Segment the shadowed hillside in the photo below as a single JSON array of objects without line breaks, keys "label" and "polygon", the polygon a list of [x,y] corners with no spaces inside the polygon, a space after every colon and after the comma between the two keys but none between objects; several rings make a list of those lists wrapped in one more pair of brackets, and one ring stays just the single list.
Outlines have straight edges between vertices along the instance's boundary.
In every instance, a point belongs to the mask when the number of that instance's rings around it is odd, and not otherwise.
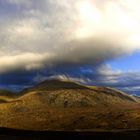
[{"label": "shadowed hillside", "polygon": [[6,103],[15,99],[19,96],[18,94],[7,90],[0,89],[0,103]]},{"label": "shadowed hillside", "polygon": [[13,92],[6,90],[0,89],[0,96],[4,96],[11,97],[17,96],[17,94]]},{"label": "shadowed hillside", "polygon": [[80,85],[80,84],[68,81],[63,81],[55,79],[51,80],[47,80],[40,83],[33,87],[29,88],[23,90],[22,93],[26,93],[30,91],[35,91],[33,90],[38,91],[43,91],[50,90],[65,89],[87,89],[87,87],[83,85]]}]

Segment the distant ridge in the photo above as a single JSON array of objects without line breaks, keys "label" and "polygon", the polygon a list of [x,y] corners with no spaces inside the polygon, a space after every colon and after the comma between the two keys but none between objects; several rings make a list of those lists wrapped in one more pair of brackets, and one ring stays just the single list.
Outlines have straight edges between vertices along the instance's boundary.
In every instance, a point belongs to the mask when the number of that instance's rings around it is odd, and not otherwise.
[{"label": "distant ridge", "polygon": [[8,90],[2,89],[0,89],[0,96],[11,96],[15,95],[15,93]]}]

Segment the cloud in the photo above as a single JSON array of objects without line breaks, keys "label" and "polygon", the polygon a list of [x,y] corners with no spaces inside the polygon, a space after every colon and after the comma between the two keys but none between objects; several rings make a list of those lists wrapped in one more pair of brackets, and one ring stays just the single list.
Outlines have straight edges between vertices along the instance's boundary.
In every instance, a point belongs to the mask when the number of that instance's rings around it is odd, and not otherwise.
[{"label": "cloud", "polygon": [[17,0],[7,0],[9,3],[16,4],[18,5],[27,3],[31,0],[27,1],[29,0],[19,0],[21,1]]},{"label": "cloud", "polygon": [[64,81],[72,81],[80,83],[82,83],[86,84],[87,82],[87,80],[85,81],[86,80],[78,77],[77,78],[75,77],[71,77],[67,75],[61,74],[63,75],[57,74],[59,75],[45,76],[44,76],[40,74],[39,74],[35,76],[33,80],[35,83],[38,83],[48,79],[56,79]]},{"label": "cloud", "polygon": [[47,58],[50,55],[44,54],[45,55],[30,53],[25,53],[23,54],[10,56],[6,55],[8,56],[1,56],[0,67],[1,67],[0,72],[1,73],[15,71],[19,70],[22,71],[27,71],[37,69],[43,68],[44,64],[44,62]]},{"label": "cloud", "polygon": [[[95,65],[120,56],[120,55],[132,53],[134,51],[140,48],[140,29],[139,22],[140,18],[138,16],[137,9],[131,8],[131,4],[136,5],[140,2],[135,0],[133,3],[129,0],[125,4],[121,1],[112,1],[108,0],[104,2],[100,2],[91,0],[79,0],[75,1],[71,0],[62,0],[61,2],[57,0],[53,1],[49,0],[39,1],[30,0],[28,1],[6,0],[2,5],[6,7],[8,5],[13,6],[17,9],[21,9],[18,12],[10,11],[12,9],[7,9],[7,12],[15,14],[7,16],[5,12],[7,18],[3,17],[3,20],[0,26],[1,32],[0,38],[1,42],[0,49],[1,58],[4,62],[7,57],[12,60],[8,64],[2,63],[0,64],[2,68],[1,72],[7,69],[7,65],[9,65],[8,69],[9,71],[20,67],[25,68],[27,64],[25,63],[22,64],[18,62],[19,60],[14,58],[21,56],[26,62],[26,57],[23,58],[22,55],[26,55],[28,53],[35,55],[38,60],[37,65],[46,65],[46,61],[50,65],[81,64],[83,65],[88,64]],[[50,55],[44,59],[40,59],[40,55],[45,55],[46,53]],[[32,64],[32,61],[27,62]],[[8,19],[8,18],[10,18],[10,23]],[[33,68],[36,69],[36,66]]]},{"label": "cloud", "polygon": [[[120,87],[120,85],[126,87],[137,85],[140,77],[138,72],[129,72],[113,71],[111,67],[104,64],[109,60],[115,59],[118,57],[132,53],[140,50],[140,27],[139,4],[140,4],[139,0],[108,0],[104,1],[94,0],[44,0],[40,1],[36,0],[2,0],[0,3],[0,28],[1,32],[0,37],[0,75],[2,80],[0,82],[9,85],[15,80],[13,87],[17,86],[18,83],[25,85],[32,85],[33,83],[49,77],[54,77],[74,79],[91,84],[104,85],[109,86]],[[133,79],[134,84],[130,83]],[[18,74],[18,78],[14,76]]]}]

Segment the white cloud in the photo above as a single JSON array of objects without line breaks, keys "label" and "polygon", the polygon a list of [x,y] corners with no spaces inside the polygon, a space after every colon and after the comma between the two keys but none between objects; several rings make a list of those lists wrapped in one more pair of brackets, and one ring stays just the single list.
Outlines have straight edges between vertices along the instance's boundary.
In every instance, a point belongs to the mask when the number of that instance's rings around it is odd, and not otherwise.
[{"label": "white cloud", "polygon": [[[132,1],[128,0],[124,2],[117,0],[107,0],[103,2],[96,1],[92,0],[60,0],[62,1],[54,0],[55,1],[47,0],[40,1],[30,0],[5,0],[13,6],[20,8],[19,13],[14,13],[14,15],[10,16],[10,20],[4,19],[0,25],[1,33],[0,38],[1,42],[0,47],[1,60],[8,59],[6,58],[10,56],[9,62],[5,63],[0,63],[0,65],[2,68],[1,73],[8,68],[9,71],[21,67],[21,69],[27,67],[25,62],[21,65],[15,57],[30,53],[37,56],[32,58],[35,59],[35,63],[39,59],[36,65],[29,61],[30,65],[27,69],[39,67],[48,63],[48,65],[71,64],[90,64],[94,65],[119,56],[124,54],[131,53],[136,50],[140,48],[140,25],[139,8],[135,5],[139,5],[139,1],[137,0]],[[48,53],[48,57],[40,60],[40,55]],[[26,61],[26,56],[22,60]],[[11,9],[11,13],[13,12]]]},{"label": "white cloud", "polygon": [[69,75],[59,74],[51,76],[50,77],[39,74],[35,76],[33,80],[34,82],[39,83],[45,80],[52,79],[56,79],[64,81],[73,81],[74,82],[86,84],[87,82],[87,78],[86,81],[84,79],[80,78],[76,77],[78,78],[74,77],[70,77]]},{"label": "white cloud", "polygon": [[51,57],[47,54],[42,54],[44,55],[39,54],[29,53],[25,53],[20,55],[6,56],[2,56],[0,59],[1,60],[0,63],[0,73],[8,72],[13,71],[18,69],[19,70],[28,70],[26,71],[37,69],[43,68],[46,60],[47,60],[48,57]]}]

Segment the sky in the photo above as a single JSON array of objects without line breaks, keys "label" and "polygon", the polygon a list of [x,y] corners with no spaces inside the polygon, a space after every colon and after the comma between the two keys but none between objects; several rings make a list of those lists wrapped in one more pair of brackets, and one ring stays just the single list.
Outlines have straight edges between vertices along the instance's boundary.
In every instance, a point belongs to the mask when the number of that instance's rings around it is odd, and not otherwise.
[{"label": "sky", "polygon": [[128,71],[140,71],[140,64],[139,66],[140,58],[140,53],[138,52],[136,52],[130,55],[124,56],[119,58],[114,61],[114,60],[109,62],[109,63],[113,69],[118,69],[118,68],[122,70],[123,71],[127,72]]},{"label": "sky", "polygon": [[140,6],[140,0],[60,0],[0,0],[0,80],[0,87],[15,90],[22,89],[47,79],[52,78],[58,78],[64,80],[72,80],[91,85],[109,86],[117,88],[132,94],[139,94],[140,88],[140,67],[139,63],[140,57]]}]

